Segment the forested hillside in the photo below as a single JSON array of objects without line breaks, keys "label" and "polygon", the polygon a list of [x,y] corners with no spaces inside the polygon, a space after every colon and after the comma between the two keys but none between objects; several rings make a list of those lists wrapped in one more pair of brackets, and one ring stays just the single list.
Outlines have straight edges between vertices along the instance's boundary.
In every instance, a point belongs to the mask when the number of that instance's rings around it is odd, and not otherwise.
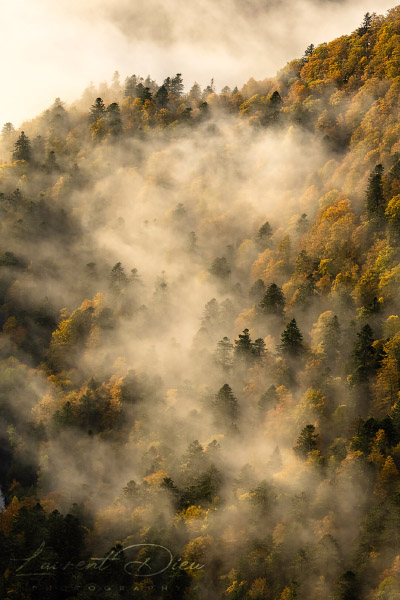
[{"label": "forested hillside", "polygon": [[303,57],[289,63],[274,78],[216,92],[213,79],[204,90],[196,83],[186,90],[180,73],[160,83],[135,75],[86,89],[81,99],[68,106],[58,99],[44,113],[16,130],[10,122],[3,126],[0,145],[0,483],[5,505],[0,515],[1,598],[9,600],[113,598],[191,600],[396,600],[400,595],[400,9],[396,7],[384,17],[366,14],[359,29],[330,43],[308,47]]}]

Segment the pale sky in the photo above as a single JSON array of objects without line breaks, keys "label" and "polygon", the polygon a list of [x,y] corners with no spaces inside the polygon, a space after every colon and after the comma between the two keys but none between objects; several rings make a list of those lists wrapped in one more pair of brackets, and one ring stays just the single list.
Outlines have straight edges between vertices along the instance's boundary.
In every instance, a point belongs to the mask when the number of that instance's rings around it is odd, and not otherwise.
[{"label": "pale sky", "polygon": [[214,77],[218,91],[225,85],[242,85],[251,77],[261,79],[271,76],[291,59],[301,56],[310,43],[317,44],[355,30],[367,11],[383,14],[395,4],[381,0],[117,0],[0,0],[0,38],[2,46],[2,86],[0,98],[0,125],[11,120],[17,129],[22,121],[38,115],[58,97],[68,103],[78,98],[90,82],[110,81],[115,70],[120,72],[122,81],[130,74],[148,75],[160,82],[167,76],[181,71],[187,88],[196,80],[204,87]]}]

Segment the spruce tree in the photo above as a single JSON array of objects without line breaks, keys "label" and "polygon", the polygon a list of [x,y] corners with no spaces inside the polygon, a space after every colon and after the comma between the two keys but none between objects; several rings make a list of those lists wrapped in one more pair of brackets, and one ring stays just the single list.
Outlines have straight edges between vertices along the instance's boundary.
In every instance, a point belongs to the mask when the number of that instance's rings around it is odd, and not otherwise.
[{"label": "spruce tree", "polygon": [[368,11],[367,13],[365,13],[361,27],[359,27],[358,32],[359,35],[362,36],[366,34],[368,32],[372,25],[372,17]]},{"label": "spruce tree", "polygon": [[182,96],[184,88],[183,81],[182,77],[180,73],[178,73],[171,79],[170,88],[171,93],[178,97],[178,98]]},{"label": "spruce tree", "polygon": [[106,113],[106,109],[103,101],[101,98],[97,98],[94,103],[91,107],[90,109],[89,120],[90,123],[93,123],[104,117]]},{"label": "spruce tree", "polygon": [[315,426],[309,423],[302,431],[297,439],[296,444],[293,449],[296,454],[302,458],[307,458],[308,453],[313,450],[317,447],[317,441],[318,434],[315,433]]},{"label": "spruce tree", "polygon": [[222,279],[226,279],[230,276],[231,270],[226,257],[221,257],[219,258],[215,258],[212,264],[210,269],[210,273],[216,277]]},{"label": "spruce tree", "polygon": [[373,170],[370,175],[366,195],[366,208],[368,216],[371,220],[382,222],[385,216],[385,210],[386,206],[383,188],[383,173],[384,169],[382,164],[378,164]]},{"label": "spruce tree", "polygon": [[29,139],[22,130],[21,133],[14,145],[13,160],[23,160],[27,162],[31,162],[31,144]]},{"label": "spruce tree", "polygon": [[124,96],[127,97],[135,98],[136,97],[136,93],[137,77],[134,75],[130,76],[125,79],[125,83]]},{"label": "spruce tree", "polygon": [[118,103],[114,102],[107,107],[106,113],[107,121],[111,135],[116,136],[120,135],[122,131],[122,125],[120,109]]},{"label": "spruce tree", "polygon": [[235,357],[242,359],[249,359],[252,354],[252,347],[253,345],[250,336],[249,331],[247,328],[243,330],[243,333],[238,335],[238,339],[235,342]]},{"label": "spruce tree", "polygon": [[225,372],[229,372],[232,366],[232,358],[233,346],[228,337],[225,336],[223,339],[218,342],[216,351],[215,352],[215,361]]},{"label": "spruce tree", "polygon": [[283,293],[281,288],[274,283],[272,283],[267,289],[262,300],[259,305],[259,310],[262,314],[269,315],[273,315],[282,316],[284,311],[285,301]]},{"label": "spruce tree", "polygon": [[352,383],[362,383],[368,380],[374,369],[374,364],[375,352],[372,344],[374,340],[372,329],[367,323],[357,334],[357,338],[354,346],[352,355],[353,357],[353,366]]},{"label": "spruce tree", "polygon": [[304,352],[303,339],[302,335],[297,325],[295,318],[293,318],[288,324],[284,330],[281,335],[281,340],[280,349],[283,355],[294,358],[300,356]]},{"label": "spruce tree", "polygon": [[155,97],[157,104],[160,108],[164,108],[167,106],[168,102],[168,91],[165,85],[163,84],[158,90],[155,96]]},{"label": "spruce tree", "polygon": [[263,339],[261,338],[257,338],[252,344],[252,352],[253,356],[257,359],[261,359],[265,354],[265,343]]},{"label": "spruce tree", "polygon": [[116,293],[120,293],[122,289],[128,284],[128,280],[121,262],[117,262],[113,267],[109,276],[110,286],[111,290]]},{"label": "spruce tree", "polygon": [[264,249],[267,247],[273,232],[272,228],[268,221],[266,221],[259,229],[257,232],[256,238],[256,242],[258,246],[260,249]]},{"label": "spruce tree", "polygon": [[224,384],[222,388],[218,391],[212,404],[215,417],[217,422],[228,424],[236,421],[238,414],[238,402],[233,393],[232,389],[228,384]]}]

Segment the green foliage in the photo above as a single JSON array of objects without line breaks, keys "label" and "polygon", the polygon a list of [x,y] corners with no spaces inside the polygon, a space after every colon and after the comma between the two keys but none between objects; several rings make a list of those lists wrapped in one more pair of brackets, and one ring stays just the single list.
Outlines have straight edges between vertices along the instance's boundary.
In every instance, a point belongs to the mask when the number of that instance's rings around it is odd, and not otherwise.
[{"label": "green foliage", "polygon": [[106,114],[106,118],[109,128],[110,132],[112,136],[117,136],[121,134],[122,130],[122,122],[120,110],[118,103],[114,102],[107,107]]},{"label": "green foliage", "polygon": [[353,356],[353,365],[352,382],[355,384],[368,381],[369,377],[372,375],[375,368],[375,362],[376,354],[372,344],[374,340],[372,329],[367,323],[357,334],[357,339],[353,349],[352,358]]},{"label": "green foliage", "polygon": [[214,276],[220,279],[225,280],[230,276],[231,270],[227,261],[226,257],[222,257],[218,258],[215,258],[212,264],[210,269],[210,273]]},{"label": "green foliage", "polygon": [[276,391],[276,387],[272,384],[264,394],[263,394],[258,402],[258,405],[262,411],[265,411],[275,407],[279,399]]},{"label": "green foliage", "polygon": [[117,262],[112,269],[109,276],[109,284],[111,289],[113,293],[118,294],[125,288],[128,283],[128,278],[125,273],[124,269],[121,262]]},{"label": "green foliage", "polygon": [[366,192],[366,205],[367,213],[370,219],[375,220],[380,223],[384,220],[386,205],[383,189],[383,173],[384,169],[382,164],[378,164],[371,173],[369,178],[367,191]]},{"label": "green foliage", "polygon": [[102,99],[101,98],[97,98],[92,106],[91,105],[89,116],[89,123],[94,123],[100,119],[104,118],[106,114],[106,108],[104,103]]},{"label": "green foliage", "polygon": [[364,16],[364,18],[361,26],[358,30],[358,34],[361,36],[365,35],[370,29],[372,25],[372,17],[368,11]]},{"label": "green foliage", "polygon": [[224,384],[215,396],[213,403],[212,403],[214,415],[217,422],[228,425],[237,420],[239,412],[238,400],[235,397],[231,388],[228,384]]},{"label": "green foliage", "polygon": [[317,440],[318,434],[315,433],[315,425],[309,424],[302,430],[297,439],[296,444],[293,449],[296,454],[303,459],[307,457],[309,453],[317,448]]},{"label": "green foliage", "polygon": [[29,138],[25,134],[23,130],[14,145],[13,160],[20,160],[24,161],[28,163],[31,161],[31,143]]},{"label": "green foliage", "polygon": [[259,229],[256,236],[256,243],[260,250],[265,249],[269,245],[273,232],[272,227],[267,220]]},{"label": "green foliage", "polygon": [[221,367],[224,372],[230,372],[233,362],[233,355],[232,357],[233,350],[233,346],[229,339],[225,336],[223,339],[218,342],[217,347],[215,353],[215,361],[217,365]]},{"label": "green foliage", "polygon": [[281,343],[279,348],[283,355],[293,358],[300,357],[304,352],[303,337],[298,327],[295,319],[293,318],[288,324],[284,330],[281,335]]},{"label": "green foliage", "polygon": [[271,283],[268,287],[259,305],[260,313],[267,315],[271,315],[282,316],[284,311],[285,305],[285,299],[281,288],[274,283]]}]

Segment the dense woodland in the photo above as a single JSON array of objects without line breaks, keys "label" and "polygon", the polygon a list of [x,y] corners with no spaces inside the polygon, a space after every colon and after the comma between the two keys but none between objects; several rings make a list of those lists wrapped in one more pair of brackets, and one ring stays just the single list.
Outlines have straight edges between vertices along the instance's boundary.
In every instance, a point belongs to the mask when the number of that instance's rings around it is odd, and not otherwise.
[{"label": "dense woodland", "polygon": [[[213,80],[204,90],[196,83],[186,92],[180,73],[159,83],[137,75],[86,89],[81,99],[68,107],[58,98],[48,110],[16,131],[10,122],[2,128],[0,148],[0,483],[5,505],[0,514],[1,599],[16,600],[75,598],[278,600],[399,600],[400,596],[400,9],[396,7],[384,17],[366,14],[358,30],[324,45],[307,47],[304,56],[289,63],[273,79],[251,80],[240,89],[216,91]],[[108,557],[103,569],[87,566],[94,557]],[[172,553],[174,564],[169,564],[160,546]]]}]

